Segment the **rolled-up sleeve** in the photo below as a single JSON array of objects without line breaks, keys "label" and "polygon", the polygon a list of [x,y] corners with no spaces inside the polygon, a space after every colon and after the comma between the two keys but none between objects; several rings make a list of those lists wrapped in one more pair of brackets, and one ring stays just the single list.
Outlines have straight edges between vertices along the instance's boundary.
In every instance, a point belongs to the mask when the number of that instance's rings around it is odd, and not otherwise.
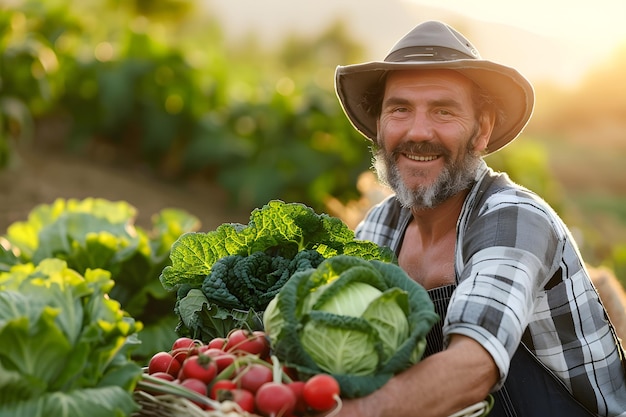
[{"label": "rolled-up sleeve", "polygon": [[480,214],[465,231],[457,251],[461,250],[462,264],[458,286],[451,300],[444,324],[443,332],[446,339],[452,334],[461,334],[475,339],[491,354],[500,372],[500,380],[494,390],[502,385],[508,373],[510,361],[519,344],[533,311],[533,306],[541,289],[559,266],[555,260],[560,244],[554,225],[542,207],[532,199],[509,194],[499,195],[495,194]]}]

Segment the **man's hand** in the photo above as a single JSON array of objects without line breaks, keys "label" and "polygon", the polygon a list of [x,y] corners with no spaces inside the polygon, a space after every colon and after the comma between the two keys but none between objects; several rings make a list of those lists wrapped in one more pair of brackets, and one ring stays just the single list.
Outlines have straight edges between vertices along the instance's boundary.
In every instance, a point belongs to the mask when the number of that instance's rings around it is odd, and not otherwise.
[{"label": "man's hand", "polygon": [[473,339],[459,335],[452,335],[448,349],[429,357],[394,377],[380,389],[365,397],[351,400],[344,400],[340,412],[332,417],[413,417],[417,415],[421,417],[446,417],[462,409],[485,399],[499,378],[498,370],[490,354]]}]

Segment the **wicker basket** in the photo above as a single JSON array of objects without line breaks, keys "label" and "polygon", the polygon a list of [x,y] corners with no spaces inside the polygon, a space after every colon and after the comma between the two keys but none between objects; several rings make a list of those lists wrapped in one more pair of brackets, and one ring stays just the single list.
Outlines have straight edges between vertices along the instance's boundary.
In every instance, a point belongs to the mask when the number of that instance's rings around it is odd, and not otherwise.
[{"label": "wicker basket", "polygon": [[[144,379],[138,383],[138,388],[134,393],[134,398],[141,408],[130,417],[261,417],[255,414],[244,411],[238,404],[232,401],[226,401],[218,402],[204,397],[180,387],[182,395],[177,395],[171,391],[165,390],[163,386],[176,387],[174,383],[144,374]],[[487,417],[493,407],[494,399],[490,394],[485,400],[468,407],[453,414],[448,417]],[[194,400],[199,403],[207,404],[215,408],[215,410],[206,410],[196,404]],[[340,407],[331,415],[339,411]],[[159,381],[157,385],[152,384]]]},{"label": "wicker basket", "polygon": [[[136,391],[134,395],[136,402],[141,406],[140,410],[132,415],[132,417],[261,417],[244,411],[235,403],[230,401],[224,401],[220,410],[214,410],[210,411],[204,410],[186,398],[167,394],[154,396],[144,391]],[[492,407],[493,403],[488,399],[469,407],[454,414],[448,417],[472,417],[487,416]]]},{"label": "wicker basket", "polygon": [[468,407],[453,414],[448,417],[484,417],[488,415],[492,408],[494,399],[490,394],[487,399]]},{"label": "wicker basket", "polygon": [[134,394],[134,399],[141,406],[140,410],[133,414],[132,417],[260,417],[244,411],[235,403],[231,401],[222,401],[220,410],[205,410],[186,398],[174,395],[166,394],[156,396],[141,390],[137,390]]}]

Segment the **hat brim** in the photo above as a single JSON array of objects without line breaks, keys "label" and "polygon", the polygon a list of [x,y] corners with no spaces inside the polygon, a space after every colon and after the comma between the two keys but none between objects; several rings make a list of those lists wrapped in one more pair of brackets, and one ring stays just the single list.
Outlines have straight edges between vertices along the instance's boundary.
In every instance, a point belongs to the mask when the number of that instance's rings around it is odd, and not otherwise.
[{"label": "hat brim", "polygon": [[534,91],[532,85],[516,69],[489,61],[478,59],[462,59],[449,61],[405,62],[392,62],[378,61],[337,67],[335,78],[335,89],[343,109],[353,126],[368,139],[376,142],[376,120],[362,108],[363,95],[379,81],[384,72],[392,70],[448,69],[459,72],[490,93],[497,101],[505,117],[501,123],[494,127],[487,149],[487,153],[492,153],[506,145],[518,136],[528,122],[532,114],[534,105]]}]

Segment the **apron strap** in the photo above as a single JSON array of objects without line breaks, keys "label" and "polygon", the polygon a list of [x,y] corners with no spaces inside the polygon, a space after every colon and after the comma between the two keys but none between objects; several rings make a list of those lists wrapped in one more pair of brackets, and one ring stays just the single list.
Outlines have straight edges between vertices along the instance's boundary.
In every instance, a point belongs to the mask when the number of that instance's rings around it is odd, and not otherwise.
[{"label": "apron strap", "polygon": [[543,365],[522,341],[512,359],[508,376],[503,387],[494,394],[494,406],[488,417],[514,417],[539,416],[562,417],[591,417],[597,415],[592,413],[573,397],[562,381]]},{"label": "apron strap", "polygon": [[[560,417],[591,417],[596,415],[589,411],[574,398],[561,380],[557,377],[538,360],[528,347],[529,343],[529,336],[526,331],[518,348],[511,361],[508,377],[501,389],[493,393],[494,399],[494,405],[488,417],[537,417],[541,416]],[[435,311],[441,319],[446,316],[448,304],[456,285],[451,285],[428,290],[429,295],[434,304]],[[442,350],[443,346],[442,319],[432,327],[427,337],[427,346],[424,357]]]}]

